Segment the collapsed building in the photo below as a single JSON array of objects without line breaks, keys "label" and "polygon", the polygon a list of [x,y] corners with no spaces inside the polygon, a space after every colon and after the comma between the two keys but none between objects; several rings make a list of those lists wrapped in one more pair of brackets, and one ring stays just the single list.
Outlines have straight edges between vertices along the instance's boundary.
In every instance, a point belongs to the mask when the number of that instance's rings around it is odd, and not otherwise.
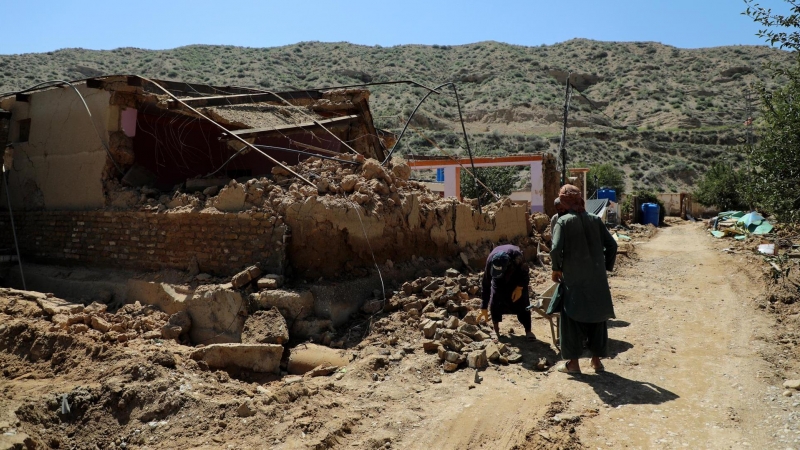
[{"label": "collapsed building", "polygon": [[[235,317],[244,294],[265,309],[276,306],[293,320],[291,332],[310,337],[345,322],[378,290],[386,291],[386,284],[455,265],[479,271],[488,248],[499,242],[519,242],[533,258],[548,221],[532,218],[529,209],[504,200],[479,211],[456,198],[441,198],[410,178],[411,168],[401,160],[384,161],[395,137],[374,127],[366,89],[311,90],[274,93],[260,90],[145,79],[137,76],[108,76],[30,90],[0,99],[0,137],[6,137],[4,164],[7,170],[0,202],[0,249],[12,249],[17,241],[23,263],[137,271],[126,280],[73,279],[44,268],[24,274],[13,266],[5,267],[5,284],[19,286],[25,277],[30,288],[88,301],[155,304],[170,314],[213,300]],[[559,177],[549,156],[545,155],[541,177],[544,185],[537,203],[549,211]],[[263,273],[298,281],[295,289],[264,294],[281,283],[256,283]],[[208,324],[207,334],[220,342],[237,341],[237,332],[225,334],[225,325]],[[176,271],[186,276],[146,276],[141,272]],[[226,282],[241,272],[247,275],[234,285]]]}]

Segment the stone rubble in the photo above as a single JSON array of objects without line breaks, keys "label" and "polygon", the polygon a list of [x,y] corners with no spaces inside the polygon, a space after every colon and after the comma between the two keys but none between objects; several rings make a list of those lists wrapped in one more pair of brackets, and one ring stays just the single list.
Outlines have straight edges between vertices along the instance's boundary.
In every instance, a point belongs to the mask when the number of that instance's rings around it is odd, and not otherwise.
[{"label": "stone rubble", "polygon": [[84,334],[97,341],[113,343],[123,343],[136,339],[162,339],[162,328],[167,324],[169,316],[156,307],[148,305],[143,306],[138,302],[125,305],[115,313],[107,312],[107,305],[96,302],[86,306],[65,301],[51,295],[5,288],[0,288],[0,294],[11,297],[17,296],[36,302],[42,313],[52,324],[49,329],[50,332],[65,332],[71,334]]},{"label": "stone rubble", "polygon": [[[425,352],[437,355],[441,363],[442,371],[450,373],[466,367],[479,370],[485,369],[491,364],[514,364],[522,362],[522,356],[518,349],[492,341],[490,325],[476,322],[480,306],[479,290],[474,288],[481,285],[481,275],[464,275],[454,269],[449,269],[444,277],[424,277],[404,283],[398,292],[389,299],[384,307],[386,313],[400,313],[402,317],[407,317],[407,323],[418,329],[418,345]],[[393,328],[391,317],[384,317],[375,324],[376,333],[385,328]]]},{"label": "stone rubble", "polygon": [[[431,192],[421,183],[409,180],[411,168],[400,160],[392,161],[386,168],[374,159],[366,159],[359,166],[311,157],[292,167],[295,172],[316,183],[314,189],[280,167],[274,167],[271,177],[254,178],[244,182],[222,179],[192,179],[179,186],[169,195],[148,187],[136,188],[116,187],[115,196],[122,196],[125,191],[135,201],[119,202],[145,211],[168,212],[198,211],[211,208],[224,212],[252,210],[283,213],[291,204],[311,196],[328,196],[379,209],[389,209],[399,205],[404,194],[417,193],[422,204],[436,203],[440,198]],[[356,155],[342,154],[337,158],[346,161],[355,161],[361,159]]]}]

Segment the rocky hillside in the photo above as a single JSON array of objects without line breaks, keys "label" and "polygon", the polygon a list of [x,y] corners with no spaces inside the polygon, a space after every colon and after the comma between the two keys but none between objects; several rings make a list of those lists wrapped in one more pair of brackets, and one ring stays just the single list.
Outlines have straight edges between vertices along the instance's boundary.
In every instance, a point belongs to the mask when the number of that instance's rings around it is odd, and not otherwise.
[{"label": "rocky hillside", "polygon": [[[565,74],[573,71],[573,83],[580,93],[573,96],[569,138],[572,161],[583,163],[614,162],[629,174],[629,187],[676,191],[689,188],[710,162],[725,156],[735,162],[741,159],[730,147],[743,142],[747,87],[760,82],[774,88],[782,81],[771,78],[764,65],[784,66],[793,63],[792,54],[766,47],[741,46],[686,50],[650,42],[616,43],[577,39],[550,46],[526,47],[486,41],[462,46],[431,46],[409,45],[386,48],[337,43],[306,42],[278,48],[248,48],[225,46],[192,46],[163,51],[123,48],[110,51],[67,49],[43,54],[0,55],[0,91],[12,91],[51,79],[76,79],[106,74],[130,73],[159,78],[223,85],[240,85],[272,90],[313,88],[408,79],[429,86],[456,81],[469,131],[479,153],[509,153],[556,149],[562,116]],[[456,103],[451,91],[431,96],[421,109],[400,146],[402,152],[439,153],[438,147],[457,151],[464,145],[458,132]],[[426,90],[409,85],[373,86],[372,107],[378,126],[397,131]]]}]

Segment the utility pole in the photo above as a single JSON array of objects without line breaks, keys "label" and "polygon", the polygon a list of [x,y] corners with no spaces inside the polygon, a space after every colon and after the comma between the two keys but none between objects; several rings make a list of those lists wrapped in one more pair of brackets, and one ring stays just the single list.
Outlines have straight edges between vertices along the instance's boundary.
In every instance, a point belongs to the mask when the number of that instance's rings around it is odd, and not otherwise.
[{"label": "utility pole", "polygon": [[571,77],[571,72],[569,72],[566,81],[564,111],[562,132],[559,147],[559,156],[561,160],[561,186],[567,184],[566,159],[567,159],[566,150],[566,133],[569,107],[571,96],[571,85],[570,81]]}]

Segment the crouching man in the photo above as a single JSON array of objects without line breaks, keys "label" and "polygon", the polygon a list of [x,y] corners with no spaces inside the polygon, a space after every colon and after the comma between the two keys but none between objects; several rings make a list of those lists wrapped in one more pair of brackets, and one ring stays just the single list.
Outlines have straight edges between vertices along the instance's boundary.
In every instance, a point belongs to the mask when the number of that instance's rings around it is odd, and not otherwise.
[{"label": "crouching man", "polygon": [[504,314],[515,314],[524,328],[528,340],[536,340],[535,336],[531,330],[531,315],[527,308],[529,304],[529,270],[522,252],[516,245],[503,245],[495,248],[488,256],[482,282],[482,301],[481,310],[478,320],[484,319],[488,322],[490,315],[496,336],[500,336],[499,324]]}]

